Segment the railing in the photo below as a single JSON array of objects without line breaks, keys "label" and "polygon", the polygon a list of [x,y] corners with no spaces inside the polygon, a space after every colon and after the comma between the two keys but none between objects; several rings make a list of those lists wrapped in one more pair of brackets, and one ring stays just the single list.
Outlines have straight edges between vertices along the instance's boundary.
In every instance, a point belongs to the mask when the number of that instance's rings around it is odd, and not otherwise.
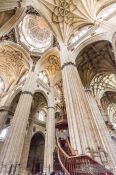
[{"label": "railing", "polygon": [[60,147],[65,150],[65,153],[70,156],[74,156],[75,154],[75,153],[70,144],[68,139],[66,140],[59,139]]},{"label": "railing", "polygon": [[81,156],[70,156],[64,151],[66,150],[62,148],[59,141],[57,139],[57,145],[58,145],[57,149],[59,161],[66,174],[67,175],[113,175],[112,173],[103,166],[98,163],[92,159],[88,156],[83,155]]}]

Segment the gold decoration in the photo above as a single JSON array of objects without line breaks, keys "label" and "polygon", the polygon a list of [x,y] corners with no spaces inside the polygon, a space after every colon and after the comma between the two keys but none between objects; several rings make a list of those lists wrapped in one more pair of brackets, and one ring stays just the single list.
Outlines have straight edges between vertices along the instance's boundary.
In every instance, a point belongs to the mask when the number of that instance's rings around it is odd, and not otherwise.
[{"label": "gold decoration", "polygon": [[60,69],[60,65],[59,58],[55,55],[50,55],[48,59],[48,63],[45,69],[47,70],[49,74],[56,74],[56,71],[57,73]]}]

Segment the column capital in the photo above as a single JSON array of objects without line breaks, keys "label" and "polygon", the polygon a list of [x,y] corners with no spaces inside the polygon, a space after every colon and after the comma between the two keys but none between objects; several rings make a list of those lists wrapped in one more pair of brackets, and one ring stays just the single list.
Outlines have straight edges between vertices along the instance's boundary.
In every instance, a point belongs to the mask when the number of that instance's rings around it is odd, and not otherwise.
[{"label": "column capital", "polygon": [[1,106],[0,109],[0,111],[9,111],[9,106]]},{"label": "column capital", "polygon": [[71,65],[75,67],[76,67],[76,64],[70,61],[71,62],[67,62],[62,65],[61,70],[65,69],[63,68],[70,65]]},{"label": "column capital", "polygon": [[85,92],[90,92],[92,91],[88,88],[85,88]]},{"label": "column capital", "polygon": [[31,95],[33,98],[33,93],[29,91],[23,91],[22,94],[27,95]]},{"label": "column capital", "polygon": [[54,109],[56,108],[52,106],[48,106],[47,109],[51,109],[50,108]]}]

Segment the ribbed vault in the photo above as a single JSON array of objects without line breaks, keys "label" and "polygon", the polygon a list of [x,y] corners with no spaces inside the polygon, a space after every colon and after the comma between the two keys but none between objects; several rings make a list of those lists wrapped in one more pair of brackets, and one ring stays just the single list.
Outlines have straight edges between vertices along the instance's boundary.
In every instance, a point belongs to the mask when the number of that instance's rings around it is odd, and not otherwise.
[{"label": "ribbed vault", "polygon": [[109,121],[114,125],[112,126],[116,127],[116,90],[115,92],[107,91],[107,93],[106,91],[101,99],[101,103],[102,107],[104,110],[105,111],[106,111],[109,118]]},{"label": "ribbed vault", "polygon": [[114,103],[116,103],[116,90],[115,92],[109,91],[107,91],[107,93],[106,91],[101,99],[101,103],[104,110],[106,110],[108,108],[109,104]]},{"label": "ribbed vault", "polygon": [[37,0],[33,5],[37,10],[41,12],[47,20],[51,26],[55,34],[58,38],[59,42],[65,41],[66,42],[67,42],[74,31],[84,26],[91,24],[95,24],[95,23],[97,19],[97,15],[100,11],[101,10],[108,5],[116,1],[114,0],[88,0],[90,1],[86,0]]},{"label": "ribbed vault", "polygon": [[110,43],[106,41],[98,41],[100,42],[93,43],[87,46],[83,49],[78,57],[77,56],[76,62],[77,68],[79,72],[81,79],[85,87],[89,88],[91,82],[93,78],[97,75],[97,76],[101,74],[103,75],[103,77],[110,74],[115,74],[116,72],[115,64],[114,59],[114,55],[112,51],[112,47]]},{"label": "ribbed vault", "polygon": [[15,15],[15,10],[9,10],[5,12],[0,12],[0,28],[9,20],[10,20],[13,15]]},{"label": "ribbed vault", "polygon": [[103,96],[104,92],[109,91],[114,91],[115,93],[116,89],[116,74],[97,74],[93,79],[90,84],[90,89],[94,95],[98,97],[99,99]]},{"label": "ribbed vault", "polygon": [[60,69],[60,59],[59,52],[57,48],[53,48],[49,50],[43,55],[41,57],[37,64],[40,65],[38,66],[42,68],[39,68],[43,71],[46,71],[49,77],[51,76],[53,77],[57,75],[59,73]]},{"label": "ribbed vault", "polygon": [[38,92],[37,91],[34,95],[32,103],[31,112],[31,116],[34,115],[37,110],[38,108],[39,110],[44,108],[47,107],[47,101],[45,97],[42,93]]},{"label": "ribbed vault", "polygon": [[59,42],[63,42],[68,43],[69,40],[72,34],[79,29],[84,26],[89,25],[94,25],[98,19],[97,18],[98,15],[101,10],[106,7],[112,4],[113,3],[115,3],[115,0],[68,0],[43,0],[27,1],[23,0],[22,2],[17,0],[8,0],[4,2],[4,0],[1,0],[0,3],[0,10],[1,12],[14,9],[20,6],[23,7],[25,7],[31,5],[43,16],[44,16],[47,21],[51,27]]},{"label": "ribbed vault", "polygon": [[12,10],[20,6],[20,0],[7,0],[3,1],[5,0],[0,0],[0,12],[7,11],[8,10]]},{"label": "ribbed vault", "polygon": [[0,46],[0,75],[2,78],[5,84],[5,90],[13,83],[17,83],[20,78],[29,70],[32,65],[31,60],[28,54],[19,46],[12,43],[1,43]]}]

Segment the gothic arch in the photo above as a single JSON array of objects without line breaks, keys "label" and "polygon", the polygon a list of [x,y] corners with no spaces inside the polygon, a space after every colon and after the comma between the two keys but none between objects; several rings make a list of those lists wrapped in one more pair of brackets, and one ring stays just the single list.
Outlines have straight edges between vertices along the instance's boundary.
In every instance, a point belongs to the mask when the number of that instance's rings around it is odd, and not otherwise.
[{"label": "gothic arch", "polygon": [[91,37],[88,39],[84,41],[80,44],[79,44],[75,50],[74,50],[72,54],[73,54],[74,60],[75,62],[77,58],[84,49],[85,48],[87,48],[85,47],[96,42],[101,41],[107,41],[112,44],[112,42],[110,36],[106,33],[102,33],[97,35],[96,35],[92,37]]},{"label": "gothic arch", "polygon": [[6,106],[10,106],[13,100],[17,95],[17,94],[21,93],[22,89],[20,86],[19,88],[18,88],[12,92],[10,96],[8,97],[6,102],[5,105]]},{"label": "gothic arch", "polygon": [[36,132],[32,137],[30,144],[30,149],[28,157],[27,169],[28,168],[30,172],[35,173],[40,172],[38,171],[43,171],[44,154],[45,140],[45,139],[43,135],[41,132]]},{"label": "gothic arch", "polygon": [[77,67],[78,70],[83,84],[86,88],[90,88],[90,84],[92,80],[93,80],[96,75],[100,75],[100,77],[103,73],[103,77],[110,74],[115,74],[116,72],[114,61],[114,55],[112,52],[112,47],[111,42],[110,42],[106,40],[102,40],[98,41],[98,39],[96,42],[92,42],[92,43],[83,48],[79,54],[76,59],[76,63]]},{"label": "gothic arch", "polygon": [[39,134],[43,136],[43,137],[45,141],[45,133],[41,130],[37,130],[37,131],[33,133],[31,138],[31,140],[33,136],[38,133]]},{"label": "gothic arch", "polygon": [[6,22],[0,29],[0,37],[8,33],[12,28],[16,26],[16,25],[19,21],[20,20],[22,15],[23,15],[24,11],[25,11],[24,8],[18,8],[15,13],[16,14],[12,16],[11,19]]},{"label": "gothic arch", "polygon": [[47,104],[48,104],[48,94],[46,94],[46,91],[40,89],[36,89],[34,92],[33,97],[35,93],[37,93],[42,94],[45,99]]}]

